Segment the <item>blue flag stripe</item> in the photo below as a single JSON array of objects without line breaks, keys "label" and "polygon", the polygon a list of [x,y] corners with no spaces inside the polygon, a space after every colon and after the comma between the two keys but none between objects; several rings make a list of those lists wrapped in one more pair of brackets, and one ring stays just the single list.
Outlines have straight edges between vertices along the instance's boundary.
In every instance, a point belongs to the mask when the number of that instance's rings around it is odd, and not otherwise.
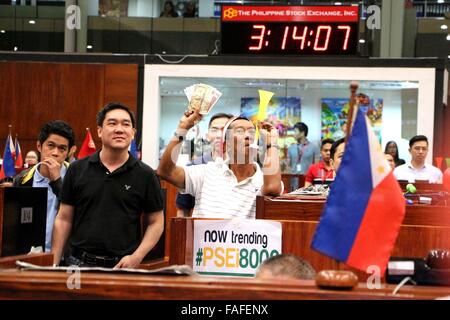
[{"label": "blue flag stripe", "polygon": [[372,190],[372,180],[367,129],[365,119],[363,112],[359,109],[351,135],[346,146],[344,155],[336,178],[331,187],[331,190],[319,224],[312,243],[312,248],[325,254],[341,261],[346,261],[352,248],[355,238],[357,234],[369,200]]},{"label": "blue flag stripe", "polygon": [[11,177],[15,176],[16,172],[15,173],[14,159],[13,159],[11,150],[10,145],[10,141],[11,137],[9,134],[6,140],[6,144],[3,157],[3,165],[2,163],[4,173],[6,177]]},{"label": "blue flag stripe", "polygon": [[135,139],[134,138],[131,142],[130,147],[130,152],[137,160],[138,156],[137,151],[137,147]]}]

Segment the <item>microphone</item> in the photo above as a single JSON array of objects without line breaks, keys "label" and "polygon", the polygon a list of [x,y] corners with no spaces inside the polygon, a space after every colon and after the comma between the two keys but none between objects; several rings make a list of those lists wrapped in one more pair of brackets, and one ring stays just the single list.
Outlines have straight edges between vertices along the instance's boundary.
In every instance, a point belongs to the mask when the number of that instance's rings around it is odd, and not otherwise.
[{"label": "microphone", "polygon": [[406,188],[407,193],[416,193],[417,189],[416,188],[413,184],[408,184],[407,183]]}]

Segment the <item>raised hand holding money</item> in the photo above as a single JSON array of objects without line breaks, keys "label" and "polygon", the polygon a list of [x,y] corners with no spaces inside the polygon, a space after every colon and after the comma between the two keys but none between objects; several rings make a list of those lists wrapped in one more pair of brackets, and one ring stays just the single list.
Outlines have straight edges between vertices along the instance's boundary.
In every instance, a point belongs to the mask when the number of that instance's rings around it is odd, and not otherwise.
[{"label": "raised hand holding money", "polygon": [[197,124],[203,117],[199,112],[199,108],[195,108],[197,109],[190,110],[186,110],[183,115],[179,122],[178,129],[184,130],[187,131]]},{"label": "raised hand holding money", "polygon": [[189,101],[188,109],[190,110],[199,109],[199,114],[205,115],[209,113],[215,104],[219,99],[221,97],[222,93],[212,86],[200,83],[198,84],[192,85],[184,89],[184,91]]}]

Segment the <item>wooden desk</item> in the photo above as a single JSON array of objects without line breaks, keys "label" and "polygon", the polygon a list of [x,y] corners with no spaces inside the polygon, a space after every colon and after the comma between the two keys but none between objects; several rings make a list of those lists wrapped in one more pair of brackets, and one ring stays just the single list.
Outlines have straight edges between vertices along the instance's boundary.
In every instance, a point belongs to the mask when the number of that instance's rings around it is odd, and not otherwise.
[{"label": "wooden desk", "polygon": [[[314,233],[324,206],[324,202],[303,202],[292,200],[279,200],[266,197],[257,197],[256,219],[284,220],[283,225],[283,252],[293,253],[307,259],[319,271],[330,267],[355,271],[361,279],[365,279],[367,276],[342,264],[318,254],[309,248]],[[413,205],[406,207],[405,217],[402,225],[393,251],[391,256],[424,258],[429,250],[437,248],[450,249],[450,207],[442,207],[426,205]],[[285,247],[285,241],[296,242],[295,246]],[[300,224],[295,227],[295,223]],[[294,236],[296,231],[298,235]]]},{"label": "wooden desk", "polygon": [[[315,221],[319,221],[321,215],[326,201],[302,201],[258,196],[256,206],[256,219],[288,220]],[[450,227],[450,206],[438,206],[418,204],[407,205],[403,225],[441,226]]]},{"label": "wooden desk", "polygon": [[16,268],[16,261],[20,261],[29,263],[41,266],[53,266],[53,253],[38,253],[36,254],[29,254],[13,256],[5,257],[0,259],[0,269],[9,268]]},{"label": "wooden desk", "polygon": [[298,280],[283,281],[275,280],[260,280],[244,278],[189,276],[172,276],[87,273],[81,273],[81,289],[67,289],[67,280],[72,275],[64,272],[52,272],[22,271],[14,269],[0,269],[0,299],[137,299],[160,300],[290,300],[313,299],[432,299],[450,295],[450,287],[418,287],[404,286],[397,295],[392,295],[395,285],[382,285],[381,289],[370,290],[362,283],[351,291],[336,291],[320,289],[314,285],[314,281]]},{"label": "wooden desk", "polygon": [[[21,256],[9,257],[0,259],[0,299],[113,299],[186,300],[285,300],[320,299],[433,299],[450,295],[450,287],[404,286],[397,295],[393,295],[394,285],[381,284],[381,289],[368,289],[365,283],[361,283],[351,291],[337,291],[321,289],[315,286],[314,281],[298,280],[260,280],[249,278],[225,277],[143,275],[82,272],[80,280],[81,289],[69,289],[67,285],[69,279],[74,273],[56,272],[24,271],[13,268],[16,260],[26,261],[40,265],[50,265],[53,255],[44,253],[30,256]],[[310,238],[315,228],[316,222],[283,221],[283,251],[297,252],[302,255],[302,238]],[[189,231],[193,226],[193,218],[174,218],[172,222],[173,232],[182,240],[180,236],[184,234],[184,243],[178,243],[178,248],[173,257],[178,257],[182,265],[187,259],[189,249],[192,263],[192,246],[186,245],[186,240],[193,237],[187,232],[182,232],[182,227]],[[335,262],[316,253],[311,262],[314,264],[323,262],[330,263],[330,267],[339,267]]]},{"label": "wooden desk", "polygon": [[[446,191],[446,190],[443,184],[432,184],[424,182],[414,182],[416,183],[411,183],[415,186],[418,193],[431,192],[435,192]],[[406,191],[406,187],[409,183],[410,182],[403,181],[399,181],[399,183],[403,191]]]}]

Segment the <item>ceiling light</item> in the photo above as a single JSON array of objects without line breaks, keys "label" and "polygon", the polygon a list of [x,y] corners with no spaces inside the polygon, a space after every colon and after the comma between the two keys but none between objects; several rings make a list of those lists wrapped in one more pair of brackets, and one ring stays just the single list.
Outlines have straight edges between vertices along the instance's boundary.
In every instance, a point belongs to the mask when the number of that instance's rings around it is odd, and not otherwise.
[{"label": "ceiling light", "polygon": [[446,37],[446,40],[450,41],[450,35],[449,33]]},{"label": "ceiling light", "polygon": [[29,24],[34,24],[37,22],[34,20],[29,20]]},{"label": "ceiling light", "polygon": [[91,45],[87,45],[86,49],[87,48],[88,49],[92,49],[94,47]]},{"label": "ceiling light", "polygon": [[14,48],[14,51],[17,51],[18,49],[18,47],[16,45]]},{"label": "ceiling light", "polygon": [[365,39],[361,39],[360,38],[359,43],[364,44],[366,42]]},{"label": "ceiling light", "polygon": [[4,30],[0,30],[0,33],[6,33],[6,31]]},{"label": "ceiling light", "polygon": [[440,28],[443,30],[447,30],[448,28],[448,26],[444,24],[443,26],[442,24]]}]

